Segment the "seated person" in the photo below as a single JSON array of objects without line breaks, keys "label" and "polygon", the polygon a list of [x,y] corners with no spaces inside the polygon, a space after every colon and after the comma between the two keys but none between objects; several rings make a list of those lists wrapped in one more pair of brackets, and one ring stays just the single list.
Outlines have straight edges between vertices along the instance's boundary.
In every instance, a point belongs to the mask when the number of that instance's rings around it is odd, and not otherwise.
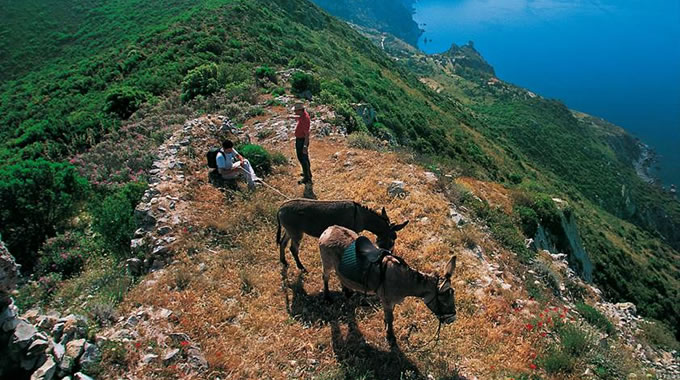
[{"label": "seated person", "polygon": [[225,140],[222,145],[223,149],[217,154],[216,159],[218,171],[223,179],[231,179],[243,176],[246,180],[249,189],[254,189],[255,183],[261,181],[256,175],[248,160],[239,154],[233,147],[234,146],[233,142],[229,140]]}]

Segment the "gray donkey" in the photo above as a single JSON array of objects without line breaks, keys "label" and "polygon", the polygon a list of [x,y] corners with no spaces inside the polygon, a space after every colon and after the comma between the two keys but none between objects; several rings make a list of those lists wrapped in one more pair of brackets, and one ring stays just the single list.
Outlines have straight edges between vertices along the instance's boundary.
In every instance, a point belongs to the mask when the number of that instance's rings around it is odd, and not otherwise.
[{"label": "gray donkey", "polygon": [[429,309],[438,317],[440,325],[454,322],[456,317],[454,291],[451,285],[451,277],[455,269],[456,256],[452,257],[446,267],[443,280],[437,276],[422,273],[408,266],[404,260],[376,247],[367,239],[346,228],[338,226],[331,226],[323,232],[319,240],[320,251],[323,267],[324,295],[329,300],[328,283],[331,272],[335,272],[344,288],[365,293],[377,294],[383,304],[387,339],[390,344],[397,344],[393,329],[393,308],[409,296],[420,297]]},{"label": "gray donkey", "polygon": [[[408,224],[408,220],[401,224],[395,224],[391,223],[383,206],[381,214],[353,201],[343,200],[330,201],[326,200],[294,199],[283,203],[277,214],[278,224],[276,240],[280,250],[280,260],[283,265],[287,266],[285,255],[286,246],[291,242],[290,251],[294,258],[298,268],[302,271],[306,271],[299,258],[299,245],[304,234],[318,238],[325,229],[333,225],[338,225],[349,228],[357,232],[367,230],[377,235],[377,243],[380,248],[391,250],[397,237],[396,233],[402,229]],[[285,232],[282,236],[282,228]]]}]

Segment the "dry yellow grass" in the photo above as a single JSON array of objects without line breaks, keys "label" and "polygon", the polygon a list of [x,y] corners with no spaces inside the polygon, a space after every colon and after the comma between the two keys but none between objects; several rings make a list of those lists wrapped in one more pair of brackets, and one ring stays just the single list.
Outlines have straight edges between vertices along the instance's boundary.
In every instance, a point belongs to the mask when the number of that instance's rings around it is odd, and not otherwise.
[{"label": "dry yellow grass", "polygon": [[[384,339],[383,311],[374,297],[363,303],[358,295],[349,300],[336,293],[331,304],[323,302],[320,259],[316,239],[304,237],[301,249],[301,260],[311,272],[303,276],[294,267],[282,271],[275,242],[276,221],[275,213],[283,199],[264,187],[253,194],[225,193],[207,184],[208,170],[203,167],[202,155],[188,163],[188,183],[180,191],[184,196],[182,211],[190,222],[175,246],[177,263],[144,281],[127,296],[122,308],[129,311],[142,304],[169,309],[177,316],[176,322],[157,326],[159,330],[185,332],[203,349],[210,366],[210,377],[245,379],[329,378],[358,376],[368,371],[376,378],[398,379],[403,376],[454,378],[506,379],[521,373],[539,373],[529,367],[531,360],[547,346],[539,334],[528,331],[525,326],[540,310],[535,302],[520,311],[513,308],[516,300],[529,298],[521,288],[520,270],[513,254],[504,250],[477,227],[470,226],[461,232],[450,220],[448,200],[429,184],[421,168],[405,163],[406,159],[394,153],[383,153],[347,148],[343,138],[314,139],[310,148],[315,184],[314,191],[318,199],[352,199],[374,208],[385,206],[392,220],[398,222],[408,219],[412,222],[400,233],[394,250],[411,265],[425,272],[441,271],[452,253],[458,253],[458,267],[453,277],[459,317],[454,324],[442,328],[440,342],[416,350],[431,341],[438,322],[421,301],[411,298],[395,309],[395,329],[401,350],[391,351]],[[506,290],[494,285],[480,290],[473,284],[482,276],[494,276],[465,245],[466,238],[478,243],[503,271],[502,279],[512,287]],[[278,168],[265,181],[288,195],[301,197],[303,188],[295,183],[299,169],[296,160],[291,159],[291,165]],[[510,206],[506,191],[496,185],[465,179],[463,183],[488,200],[505,208]],[[135,378],[181,377],[179,371],[138,366],[139,354],[131,351],[127,372]],[[385,189],[392,180],[403,180],[410,195],[402,200],[389,197]],[[279,151],[294,158],[293,143],[264,146]],[[177,286],[179,272],[191,273],[188,283]],[[338,294],[339,283],[333,278],[331,288]],[[198,270],[199,262],[207,265],[204,273]],[[283,114],[283,108],[268,111]]]}]

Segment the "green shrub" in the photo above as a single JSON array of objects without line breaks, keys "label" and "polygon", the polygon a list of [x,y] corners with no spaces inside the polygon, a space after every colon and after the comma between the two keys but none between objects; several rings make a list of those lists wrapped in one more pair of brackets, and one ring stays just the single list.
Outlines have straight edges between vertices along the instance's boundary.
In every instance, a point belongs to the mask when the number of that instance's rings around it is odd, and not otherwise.
[{"label": "green shrub", "polygon": [[285,89],[282,87],[276,87],[272,89],[270,93],[271,95],[277,97],[283,95],[285,95]]},{"label": "green shrub", "polygon": [[47,240],[39,252],[39,261],[36,272],[41,275],[45,275],[52,272],[59,273],[64,279],[69,278],[81,272],[87,258],[95,249],[90,242],[82,233],[74,232],[67,232],[64,234],[60,234],[53,238]]},{"label": "green shrub", "polygon": [[613,324],[601,313],[593,307],[582,302],[576,304],[576,308],[581,315],[587,322],[596,327],[597,327],[608,334],[611,334],[615,332]]},{"label": "green shrub", "polygon": [[127,119],[145,103],[151,96],[149,93],[129,86],[122,86],[113,89],[108,92],[106,96],[106,100],[105,111],[111,113],[115,114],[122,119]]},{"label": "green shrub", "polygon": [[57,273],[50,273],[43,276],[40,276],[37,281],[31,281],[18,289],[18,294],[15,298],[15,303],[19,309],[24,311],[36,306],[45,304],[50,301],[54,294],[58,289],[59,284],[62,280],[61,274]]},{"label": "green shrub", "polygon": [[134,182],[121,187],[112,194],[105,197],[92,206],[92,229],[101,235],[101,240],[103,248],[107,250],[115,257],[119,259],[123,259],[128,257],[130,252],[130,242],[136,227],[133,215],[135,208],[146,188],[146,184],[138,182]]},{"label": "green shrub", "polygon": [[545,369],[547,373],[551,374],[571,372],[574,364],[571,356],[558,349],[553,348],[542,358],[539,360],[539,364]]},{"label": "green shrub", "polygon": [[238,147],[238,152],[248,159],[255,171],[258,175],[263,174],[267,174],[271,172],[272,166],[272,158],[270,154],[266,149],[261,146],[254,144],[247,144],[242,146]]},{"label": "green shrub", "polygon": [[350,134],[347,138],[348,146],[355,148],[371,150],[380,150],[380,144],[378,140],[373,136],[365,132],[359,131]]},{"label": "green shrub", "polygon": [[533,268],[537,275],[541,280],[552,292],[556,296],[560,296],[561,292],[560,287],[560,280],[556,273],[546,264],[539,261],[534,264]]},{"label": "green shrub", "polygon": [[275,166],[287,165],[289,162],[288,158],[282,153],[280,152],[274,152],[272,155],[272,164]]},{"label": "green shrub", "polygon": [[514,209],[515,214],[518,216],[522,230],[527,237],[534,237],[537,231],[539,220],[538,216],[534,210],[530,208],[522,206],[515,206]]},{"label": "green shrub", "polygon": [[256,69],[255,74],[256,78],[259,80],[267,79],[271,82],[273,83],[277,83],[278,79],[277,81],[276,71],[272,68],[268,66],[261,66]]},{"label": "green shrub", "polygon": [[571,323],[567,323],[559,327],[558,330],[561,345],[564,351],[570,355],[576,357],[580,357],[588,352],[590,345],[590,336],[578,326]]},{"label": "green shrub", "polygon": [[49,162],[41,158],[34,161],[22,161],[17,164],[0,168],[0,203],[3,207],[0,211],[0,232],[9,250],[15,257],[18,263],[24,266],[24,270],[30,270],[35,265],[37,257],[36,253],[44,241],[55,234],[59,223],[64,223],[77,212],[79,204],[84,201],[89,192],[89,186],[86,180],[78,175],[75,168],[69,164]]},{"label": "green shrub", "polygon": [[663,323],[659,321],[647,321],[649,322],[642,323],[641,326],[643,337],[648,343],[655,347],[664,349],[669,351],[672,350],[680,351],[680,344],[676,339],[671,329]]},{"label": "green shrub", "polygon": [[292,75],[291,80],[291,85],[293,93],[299,96],[307,97],[307,95],[317,95],[320,91],[320,83],[318,79],[314,76],[310,74],[303,72],[297,72]]},{"label": "green shrub", "polygon": [[182,92],[181,97],[184,102],[188,101],[199,95],[208,95],[212,94],[218,90],[220,86],[218,79],[218,68],[216,64],[212,63],[197,67],[188,72],[182,82]]},{"label": "green shrub", "polygon": [[296,56],[290,61],[288,66],[292,68],[296,68],[304,70],[311,70],[313,67],[313,65],[310,60],[309,60],[303,56],[299,55],[297,56]]}]

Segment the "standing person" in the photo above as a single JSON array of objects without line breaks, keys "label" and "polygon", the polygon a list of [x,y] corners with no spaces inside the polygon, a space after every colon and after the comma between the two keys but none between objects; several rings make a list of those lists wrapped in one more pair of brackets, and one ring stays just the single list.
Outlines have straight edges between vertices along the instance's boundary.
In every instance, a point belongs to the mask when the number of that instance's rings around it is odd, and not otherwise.
[{"label": "standing person", "polygon": [[232,179],[241,176],[245,177],[249,189],[252,190],[255,188],[255,183],[261,181],[256,175],[248,160],[238,153],[233,147],[234,146],[233,142],[229,140],[225,140],[222,144],[223,149],[218,152],[216,159],[218,171],[223,179]]},{"label": "standing person", "polygon": [[296,103],[294,107],[295,118],[297,119],[297,125],[295,130],[296,144],[295,143],[297,157],[301,165],[303,178],[297,184],[312,184],[312,176],[308,148],[309,150],[310,134],[310,126],[311,122],[309,114],[305,109],[303,103]]}]

